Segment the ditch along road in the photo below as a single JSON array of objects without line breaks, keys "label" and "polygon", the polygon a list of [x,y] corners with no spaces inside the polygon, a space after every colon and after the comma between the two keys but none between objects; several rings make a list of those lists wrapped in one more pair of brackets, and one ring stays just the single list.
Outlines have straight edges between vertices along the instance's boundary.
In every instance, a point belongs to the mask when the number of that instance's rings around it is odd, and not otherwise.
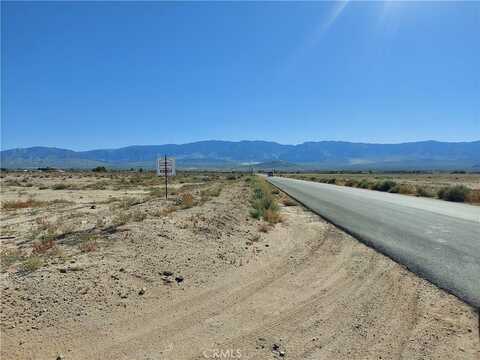
[{"label": "ditch along road", "polygon": [[404,265],[410,270],[441,288],[452,293],[476,308],[480,306],[480,207],[466,204],[453,203],[440,200],[402,195],[279,177],[267,177],[268,181],[321,216],[354,236],[366,244]]}]

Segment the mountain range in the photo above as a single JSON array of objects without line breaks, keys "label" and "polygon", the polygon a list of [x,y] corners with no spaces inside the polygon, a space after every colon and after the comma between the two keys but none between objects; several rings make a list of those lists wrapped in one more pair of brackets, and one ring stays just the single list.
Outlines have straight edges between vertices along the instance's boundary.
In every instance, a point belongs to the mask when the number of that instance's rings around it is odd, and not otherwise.
[{"label": "mountain range", "polygon": [[434,170],[460,169],[480,171],[480,141],[466,142],[450,142],[428,141],[393,144],[379,144],[332,141],[307,142],[296,145],[288,145],[264,141],[241,141],[237,142],[212,140],[180,144],[131,146],[115,149],[104,149],[84,151],[77,151],[48,147],[35,147],[4,150],[0,152],[1,168],[32,168],[45,167],[68,168],[90,168],[98,166],[105,166],[111,168],[154,168],[156,158],[165,154],[176,158],[178,167],[186,169],[239,169],[252,167],[265,169],[270,168],[296,170],[344,169],[349,170]]}]

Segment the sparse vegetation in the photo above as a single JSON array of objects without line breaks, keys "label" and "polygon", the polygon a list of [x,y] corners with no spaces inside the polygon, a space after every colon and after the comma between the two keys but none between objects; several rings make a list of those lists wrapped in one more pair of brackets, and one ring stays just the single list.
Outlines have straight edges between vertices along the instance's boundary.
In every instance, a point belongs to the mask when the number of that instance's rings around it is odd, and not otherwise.
[{"label": "sparse vegetation", "polygon": [[416,192],[418,196],[423,197],[433,197],[435,196],[434,193],[427,188],[422,186],[417,186],[416,188]]},{"label": "sparse vegetation", "polygon": [[279,213],[279,208],[276,200],[272,193],[271,185],[268,184],[264,179],[254,178],[251,183],[253,187],[253,196],[251,200],[251,204],[253,208],[250,212],[251,216],[256,219],[262,218],[266,221],[272,224],[280,222],[281,218]]},{"label": "sparse vegetation", "polygon": [[40,207],[44,206],[48,204],[47,202],[43,201],[36,200],[32,198],[28,198],[30,199],[24,200],[8,201],[2,202],[2,209],[7,210],[12,210],[28,208]]},{"label": "sparse vegetation", "polygon": [[381,180],[374,184],[373,188],[371,189],[384,192],[388,192],[395,188],[396,184],[397,185],[395,181],[389,180]]},{"label": "sparse vegetation", "polygon": [[134,211],[130,214],[130,219],[135,222],[141,222],[146,219],[147,215],[145,212],[138,210]]},{"label": "sparse vegetation", "polygon": [[190,208],[194,206],[194,198],[192,194],[190,193],[185,193],[181,195],[180,200],[180,206],[184,209]]},{"label": "sparse vegetation", "polygon": [[14,264],[25,259],[25,255],[21,250],[17,249],[6,249],[2,252],[1,257],[1,271],[4,271]]},{"label": "sparse vegetation", "polygon": [[80,245],[79,243],[79,248],[81,252],[86,253],[92,252],[97,250],[97,236],[95,235],[87,234],[81,238]]},{"label": "sparse vegetation", "polygon": [[54,190],[65,190],[69,188],[69,186],[67,184],[63,183],[58,183],[53,185],[52,185],[51,189]]},{"label": "sparse vegetation", "polygon": [[408,195],[413,195],[417,194],[417,190],[415,186],[410,184],[397,184],[392,188],[391,188],[390,192],[395,193],[403,194]]},{"label": "sparse vegetation", "polygon": [[439,198],[447,201],[458,202],[465,202],[467,198],[469,195],[470,189],[465,186],[461,185],[457,185],[455,186],[445,187],[439,190],[437,194]]},{"label": "sparse vegetation", "polygon": [[[397,174],[386,174],[380,173],[375,175],[375,172],[363,173],[351,173],[335,172],[335,177],[328,178],[319,174],[289,174],[288,177],[324,183],[333,184],[372,190],[424,197],[430,197],[450,201],[474,203],[480,203],[480,190],[470,188],[469,184],[445,186],[445,182],[452,181],[457,182],[462,179],[469,182],[478,182],[478,174],[470,174],[463,171],[455,171],[453,176],[443,173],[438,174],[411,172],[401,172]],[[441,183],[436,179],[442,179]]]},{"label": "sparse vegetation", "polygon": [[51,250],[55,248],[56,244],[55,239],[54,241],[54,236],[50,234],[46,234],[46,235],[37,241],[36,240],[33,244],[32,251],[33,254],[44,254]]},{"label": "sparse vegetation", "polygon": [[37,270],[43,266],[44,265],[44,261],[40,256],[36,255],[31,255],[22,263],[21,267],[23,271],[28,272],[32,272]]},{"label": "sparse vegetation", "polygon": [[115,226],[121,226],[127,223],[130,219],[128,212],[123,212],[123,211],[115,214],[112,219],[112,225]]}]

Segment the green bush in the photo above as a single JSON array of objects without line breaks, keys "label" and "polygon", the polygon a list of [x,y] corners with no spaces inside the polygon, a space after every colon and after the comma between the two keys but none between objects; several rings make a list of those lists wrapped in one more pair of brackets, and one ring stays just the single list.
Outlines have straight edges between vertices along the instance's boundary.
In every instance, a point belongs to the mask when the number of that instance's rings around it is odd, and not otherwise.
[{"label": "green bush", "polygon": [[271,186],[267,184],[265,180],[257,179],[252,180],[253,191],[252,198],[250,202],[253,209],[250,210],[250,214],[253,218],[257,219],[262,218],[266,221],[273,223],[280,221],[280,216],[277,215],[279,207],[275,198],[272,193]]},{"label": "green bush", "polygon": [[381,181],[378,181],[378,182],[374,184],[373,189],[374,190],[380,191],[387,192],[391,190],[396,186],[396,182],[391,180],[385,180]]},{"label": "green bush", "polygon": [[467,187],[463,185],[457,185],[455,186],[445,187],[439,190],[437,194],[439,198],[447,201],[458,202],[465,202],[465,201],[469,194],[471,190]]},{"label": "green bush", "polygon": [[422,186],[417,186],[416,191],[417,196],[424,197],[434,197],[434,194],[428,189]]},{"label": "green bush", "polygon": [[358,188],[369,189],[371,187],[371,183],[367,180],[366,179],[362,179],[357,185]]}]

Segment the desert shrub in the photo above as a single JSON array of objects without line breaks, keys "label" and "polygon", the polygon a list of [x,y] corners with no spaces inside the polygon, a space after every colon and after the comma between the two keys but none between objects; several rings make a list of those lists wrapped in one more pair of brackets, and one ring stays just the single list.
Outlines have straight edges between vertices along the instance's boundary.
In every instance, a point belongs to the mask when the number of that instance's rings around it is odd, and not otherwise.
[{"label": "desert shrub", "polygon": [[146,219],[147,215],[146,213],[139,210],[132,212],[130,216],[131,220],[136,222],[140,222]]},{"label": "desert shrub", "polygon": [[36,255],[30,255],[22,264],[22,270],[26,272],[31,272],[35,271],[43,266],[44,262],[42,258]]},{"label": "desert shrub", "polygon": [[372,187],[372,184],[366,179],[362,179],[359,183],[358,181],[357,187],[359,188],[368,189]]},{"label": "desert shrub", "polygon": [[91,170],[94,172],[105,172],[108,170],[103,166],[98,166],[94,168]]},{"label": "desert shrub", "polygon": [[226,176],[226,180],[236,180],[237,178],[238,177],[234,174],[230,174]]},{"label": "desert shrub", "polygon": [[81,243],[80,241],[79,247],[80,251],[84,253],[92,252],[97,250],[97,236],[88,234],[81,238]]},{"label": "desert shrub", "polygon": [[417,186],[416,188],[416,192],[417,196],[424,197],[434,197],[434,195],[430,190],[425,187],[421,186]]},{"label": "desert shrub", "polygon": [[263,219],[269,223],[271,224],[275,224],[281,222],[282,220],[281,216],[278,211],[275,211],[271,209],[266,209],[263,215]]},{"label": "desert shrub", "polygon": [[119,212],[114,215],[112,219],[112,225],[115,226],[120,226],[126,224],[130,219],[130,217],[128,213],[126,212]]},{"label": "desert shrub", "polygon": [[262,215],[261,211],[259,209],[255,208],[254,208],[249,211],[251,217],[255,219],[260,219]]},{"label": "desert shrub", "polygon": [[181,195],[180,200],[180,204],[183,209],[185,209],[190,208],[194,206],[194,198],[192,194],[190,193],[185,193]]},{"label": "desert shrub", "polygon": [[354,179],[350,179],[346,180],[344,185],[350,187],[357,187],[358,183],[358,181]]},{"label": "desert shrub", "polygon": [[64,190],[69,188],[67,184],[63,183],[58,183],[51,186],[53,187],[50,187],[54,190]]},{"label": "desert shrub", "polygon": [[457,185],[455,186],[445,187],[439,190],[437,194],[439,198],[447,201],[458,202],[465,202],[471,190],[467,187],[463,185]]},{"label": "desert shrub", "polygon": [[201,191],[200,194],[202,203],[209,200],[212,197],[217,197],[220,195],[222,188],[219,186],[215,186]]},{"label": "desert shrub", "polygon": [[6,180],[4,183],[5,186],[20,187],[22,186],[22,183],[20,181],[16,180],[12,180],[14,179],[10,180]]},{"label": "desert shrub", "polygon": [[43,254],[56,247],[55,236],[51,232],[47,232],[47,234],[43,234],[40,239],[34,242],[32,248],[32,253],[35,254]]},{"label": "desert shrub", "polygon": [[476,189],[471,189],[467,195],[466,200],[467,202],[474,203],[480,203],[480,190]]},{"label": "desert shrub", "polygon": [[272,223],[280,222],[279,221],[280,218],[278,213],[279,209],[278,205],[274,197],[271,192],[271,186],[264,180],[256,179],[252,182],[253,188],[253,195],[251,200],[251,204],[253,209],[250,210],[250,215],[254,218],[258,219],[262,217],[266,221]]},{"label": "desert shrub", "polygon": [[392,180],[383,180],[375,183],[372,189],[374,190],[386,192],[390,191],[396,186],[396,182]]},{"label": "desert shrub", "polygon": [[392,193],[397,193],[401,194],[412,195],[417,193],[417,191],[416,187],[410,184],[397,184],[389,191]]}]

